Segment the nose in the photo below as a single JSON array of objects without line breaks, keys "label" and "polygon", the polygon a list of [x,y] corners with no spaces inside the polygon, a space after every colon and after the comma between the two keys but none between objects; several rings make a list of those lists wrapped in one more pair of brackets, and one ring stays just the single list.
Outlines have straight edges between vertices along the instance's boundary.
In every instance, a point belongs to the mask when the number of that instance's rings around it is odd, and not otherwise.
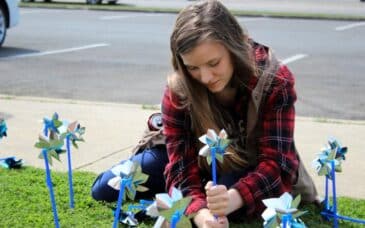
[{"label": "nose", "polygon": [[201,83],[207,85],[205,84],[209,84],[213,78],[213,75],[210,69],[203,67],[200,69],[200,73]]}]

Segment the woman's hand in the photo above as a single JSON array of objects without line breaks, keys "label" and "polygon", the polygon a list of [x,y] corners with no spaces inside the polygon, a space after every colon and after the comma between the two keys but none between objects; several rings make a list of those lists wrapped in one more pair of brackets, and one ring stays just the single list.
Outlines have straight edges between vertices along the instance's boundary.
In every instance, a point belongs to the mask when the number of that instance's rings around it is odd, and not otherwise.
[{"label": "woman's hand", "polygon": [[220,216],[225,216],[242,207],[243,207],[244,203],[242,198],[239,193],[236,189],[232,188],[228,190],[227,189],[225,185],[219,185],[213,186],[213,182],[209,181],[205,186],[207,203],[208,208],[212,214],[213,214],[219,217]]},{"label": "woman's hand", "polygon": [[223,217],[218,217],[217,219],[211,220],[206,220],[204,226],[203,224],[203,228],[228,228],[229,226],[229,222],[226,216],[221,216]]},{"label": "woman's hand", "polygon": [[194,218],[194,221],[196,225],[200,228],[227,228],[229,227],[229,223],[227,217],[225,216],[220,217],[216,218],[210,213],[209,209],[205,208],[199,210]]},{"label": "woman's hand", "polygon": [[213,182],[209,181],[206,185],[205,187],[207,203],[207,206],[211,213],[216,216],[220,217],[225,216],[228,214],[229,202],[229,196],[228,191],[225,185],[219,185],[213,186]]}]

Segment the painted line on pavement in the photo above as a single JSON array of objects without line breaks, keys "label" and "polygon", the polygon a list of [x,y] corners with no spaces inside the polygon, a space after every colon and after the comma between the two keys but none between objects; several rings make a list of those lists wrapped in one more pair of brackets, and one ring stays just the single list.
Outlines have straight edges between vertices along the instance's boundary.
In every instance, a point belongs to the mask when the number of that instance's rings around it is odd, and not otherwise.
[{"label": "painted line on pavement", "polygon": [[262,18],[238,18],[238,20],[240,23],[251,22],[266,20],[269,18],[264,18],[260,17]]},{"label": "painted line on pavement", "polygon": [[305,54],[298,54],[293,56],[292,56],[281,61],[284,64],[288,64],[299,60],[305,58],[309,56]]},{"label": "painted line on pavement", "polygon": [[336,27],[335,30],[338,31],[342,31],[354,28],[356,27],[365,26],[365,22],[361,22],[357,23],[352,23],[347,25],[341,26]]},{"label": "painted line on pavement", "polygon": [[107,46],[109,46],[110,45],[105,43],[101,43],[99,44],[95,44],[83,46],[57,50],[40,52],[34,53],[23,54],[15,55],[7,57],[1,57],[0,59],[14,59],[30,57],[36,57],[48,55],[59,54],[71,52],[74,52],[89,49]]}]

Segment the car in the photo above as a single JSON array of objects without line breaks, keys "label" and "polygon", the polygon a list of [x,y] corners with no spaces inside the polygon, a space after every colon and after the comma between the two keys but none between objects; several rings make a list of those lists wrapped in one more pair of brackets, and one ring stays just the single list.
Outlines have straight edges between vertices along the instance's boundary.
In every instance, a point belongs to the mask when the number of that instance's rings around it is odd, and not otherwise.
[{"label": "car", "polygon": [[[102,0],[86,0],[87,5],[88,4],[93,4],[91,5],[97,4],[101,4],[102,2]],[[108,4],[116,4],[117,0],[108,0],[108,2],[107,0]]]},{"label": "car", "polygon": [[18,24],[19,20],[19,14],[18,1],[16,0],[0,0],[0,47],[1,47],[5,40],[7,29],[13,27]]}]

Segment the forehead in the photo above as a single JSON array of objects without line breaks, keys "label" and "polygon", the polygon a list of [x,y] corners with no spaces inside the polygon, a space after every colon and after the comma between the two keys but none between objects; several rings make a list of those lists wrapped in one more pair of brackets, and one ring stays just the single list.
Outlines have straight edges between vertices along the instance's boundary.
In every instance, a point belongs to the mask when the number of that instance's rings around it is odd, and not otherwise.
[{"label": "forehead", "polygon": [[181,57],[185,65],[196,66],[201,65],[210,61],[221,58],[228,55],[228,51],[226,47],[224,45],[217,41],[203,41],[189,51],[183,54],[181,54]]}]

